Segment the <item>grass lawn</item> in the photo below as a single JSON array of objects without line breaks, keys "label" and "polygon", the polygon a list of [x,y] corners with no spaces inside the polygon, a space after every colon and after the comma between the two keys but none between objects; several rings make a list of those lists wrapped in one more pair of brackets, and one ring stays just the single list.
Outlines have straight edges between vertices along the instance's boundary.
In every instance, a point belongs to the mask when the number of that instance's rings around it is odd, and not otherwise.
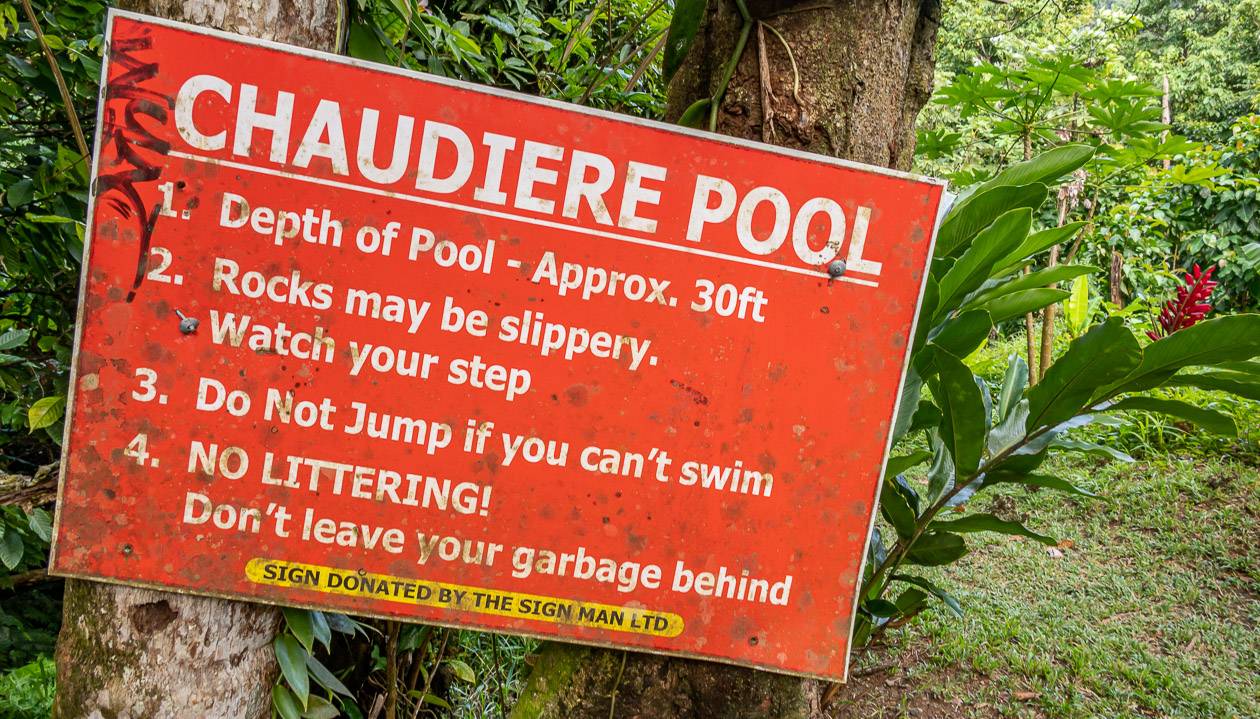
[{"label": "grass lawn", "polygon": [[1164,457],[1128,464],[1079,459],[1046,468],[1108,499],[1093,501],[1012,487],[978,499],[976,508],[1026,522],[1031,529],[1060,539],[1061,557],[1030,540],[990,534],[968,535],[972,553],[955,565],[926,575],[956,594],[965,609],[963,620],[936,608],[854,663],[855,676],[833,705],[841,718],[904,717],[1097,717],[1260,718],[1260,468],[1232,460]]}]

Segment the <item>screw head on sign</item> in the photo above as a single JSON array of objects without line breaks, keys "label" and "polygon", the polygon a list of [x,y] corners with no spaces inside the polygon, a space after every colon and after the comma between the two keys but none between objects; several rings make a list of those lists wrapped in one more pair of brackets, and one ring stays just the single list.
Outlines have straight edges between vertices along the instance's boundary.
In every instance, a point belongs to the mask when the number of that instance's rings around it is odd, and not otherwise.
[{"label": "screw head on sign", "polygon": [[180,319],[179,329],[182,334],[190,334],[195,333],[199,325],[199,320],[195,318],[185,316],[180,310],[176,309],[175,312]]},{"label": "screw head on sign", "polygon": [[834,260],[828,264],[827,271],[829,276],[834,279],[843,276],[847,268],[847,266],[845,262],[841,260]]}]

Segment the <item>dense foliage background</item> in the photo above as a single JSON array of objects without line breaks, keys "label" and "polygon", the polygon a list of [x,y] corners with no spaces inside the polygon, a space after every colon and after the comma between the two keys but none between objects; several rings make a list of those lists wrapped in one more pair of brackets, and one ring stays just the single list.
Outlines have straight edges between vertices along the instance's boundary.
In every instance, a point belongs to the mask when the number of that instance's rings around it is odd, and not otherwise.
[{"label": "dense foliage background", "polygon": [[[1158,314],[1193,265],[1214,268],[1213,312],[1248,311],[1260,303],[1260,0],[946,0],[939,49],[936,98],[921,116],[916,171],[947,177],[959,188],[987,180],[1012,165],[1070,145],[1094,149],[1043,205],[1037,202],[1029,230],[1069,227],[1061,247],[1040,248],[1032,270],[1081,265],[1102,271],[1055,270],[1066,290],[1047,309],[1005,316],[965,361],[997,391],[1021,362],[1034,380],[1096,321],[1112,318],[1133,334],[1160,333]],[[86,0],[0,2],[0,494],[0,664],[0,717],[46,715],[52,684],[51,650],[60,618],[60,584],[43,576],[49,528],[47,484],[58,460],[86,207],[87,153],[93,130],[105,3]],[[660,115],[664,91],[660,61],[674,0],[457,0],[418,4],[403,0],[351,0],[346,52],[361,58],[646,117]],[[420,715],[500,716],[519,690],[531,644],[521,639],[293,612],[277,651],[320,666],[309,670],[341,712],[356,716],[382,692],[386,676],[403,683],[402,702]],[[1255,404],[1199,385],[1160,389],[1160,398],[1216,409],[1240,428],[1239,438],[1209,437],[1186,422],[1143,411],[1096,424],[1077,440],[1119,455],[1233,455],[1255,462]]]}]

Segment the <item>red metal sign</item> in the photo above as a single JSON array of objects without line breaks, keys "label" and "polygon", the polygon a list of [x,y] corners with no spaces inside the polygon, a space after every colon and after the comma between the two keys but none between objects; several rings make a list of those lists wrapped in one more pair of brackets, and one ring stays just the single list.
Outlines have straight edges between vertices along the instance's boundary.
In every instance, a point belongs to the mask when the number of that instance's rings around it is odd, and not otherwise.
[{"label": "red metal sign", "polygon": [[112,13],[107,56],[53,573],[201,593],[636,648],[835,679],[844,677],[862,562],[943,190],[942,183],[128,14]]}]

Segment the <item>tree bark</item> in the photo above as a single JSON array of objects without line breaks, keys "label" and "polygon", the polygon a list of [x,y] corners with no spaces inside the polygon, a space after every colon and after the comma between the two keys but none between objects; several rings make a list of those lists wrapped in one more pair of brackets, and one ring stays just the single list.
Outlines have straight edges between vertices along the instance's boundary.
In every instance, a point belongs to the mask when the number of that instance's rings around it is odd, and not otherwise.
[{"label": "tree bark", "polygon": [[[747,3],[751,16],[766,25],[755,27],[718,109],[716,129],[722,133],[898,169],[909,169],[914,153],[914,121],[931,93],[937,27],[940,15],[940,0],[847,0],[831,3],[762,0]],[[733,719],[815,719],[827,715],[821,682],[710,663],[629,652],[589,649],[554,643],[545,645],[512,716],[516,719],[696,718]],[[743,24],[732,0],[712,1],[685,63],[671,82],[665,118],[676,121],[693,102],[716,94]]]},{"label": "tree bark", "polygon": [[[181,719],[187,717],[245,719],[270,717],[270,691],[278,672],[271,644],[280,624],[280,612],[273,607],[74,580],[66,582],[62,629],[56,652],[58,686],[53,715],[60,719]],[[322,50],[337,50],[344,23],[342,0],[128,0],[117,4],[126,9]]]}]

